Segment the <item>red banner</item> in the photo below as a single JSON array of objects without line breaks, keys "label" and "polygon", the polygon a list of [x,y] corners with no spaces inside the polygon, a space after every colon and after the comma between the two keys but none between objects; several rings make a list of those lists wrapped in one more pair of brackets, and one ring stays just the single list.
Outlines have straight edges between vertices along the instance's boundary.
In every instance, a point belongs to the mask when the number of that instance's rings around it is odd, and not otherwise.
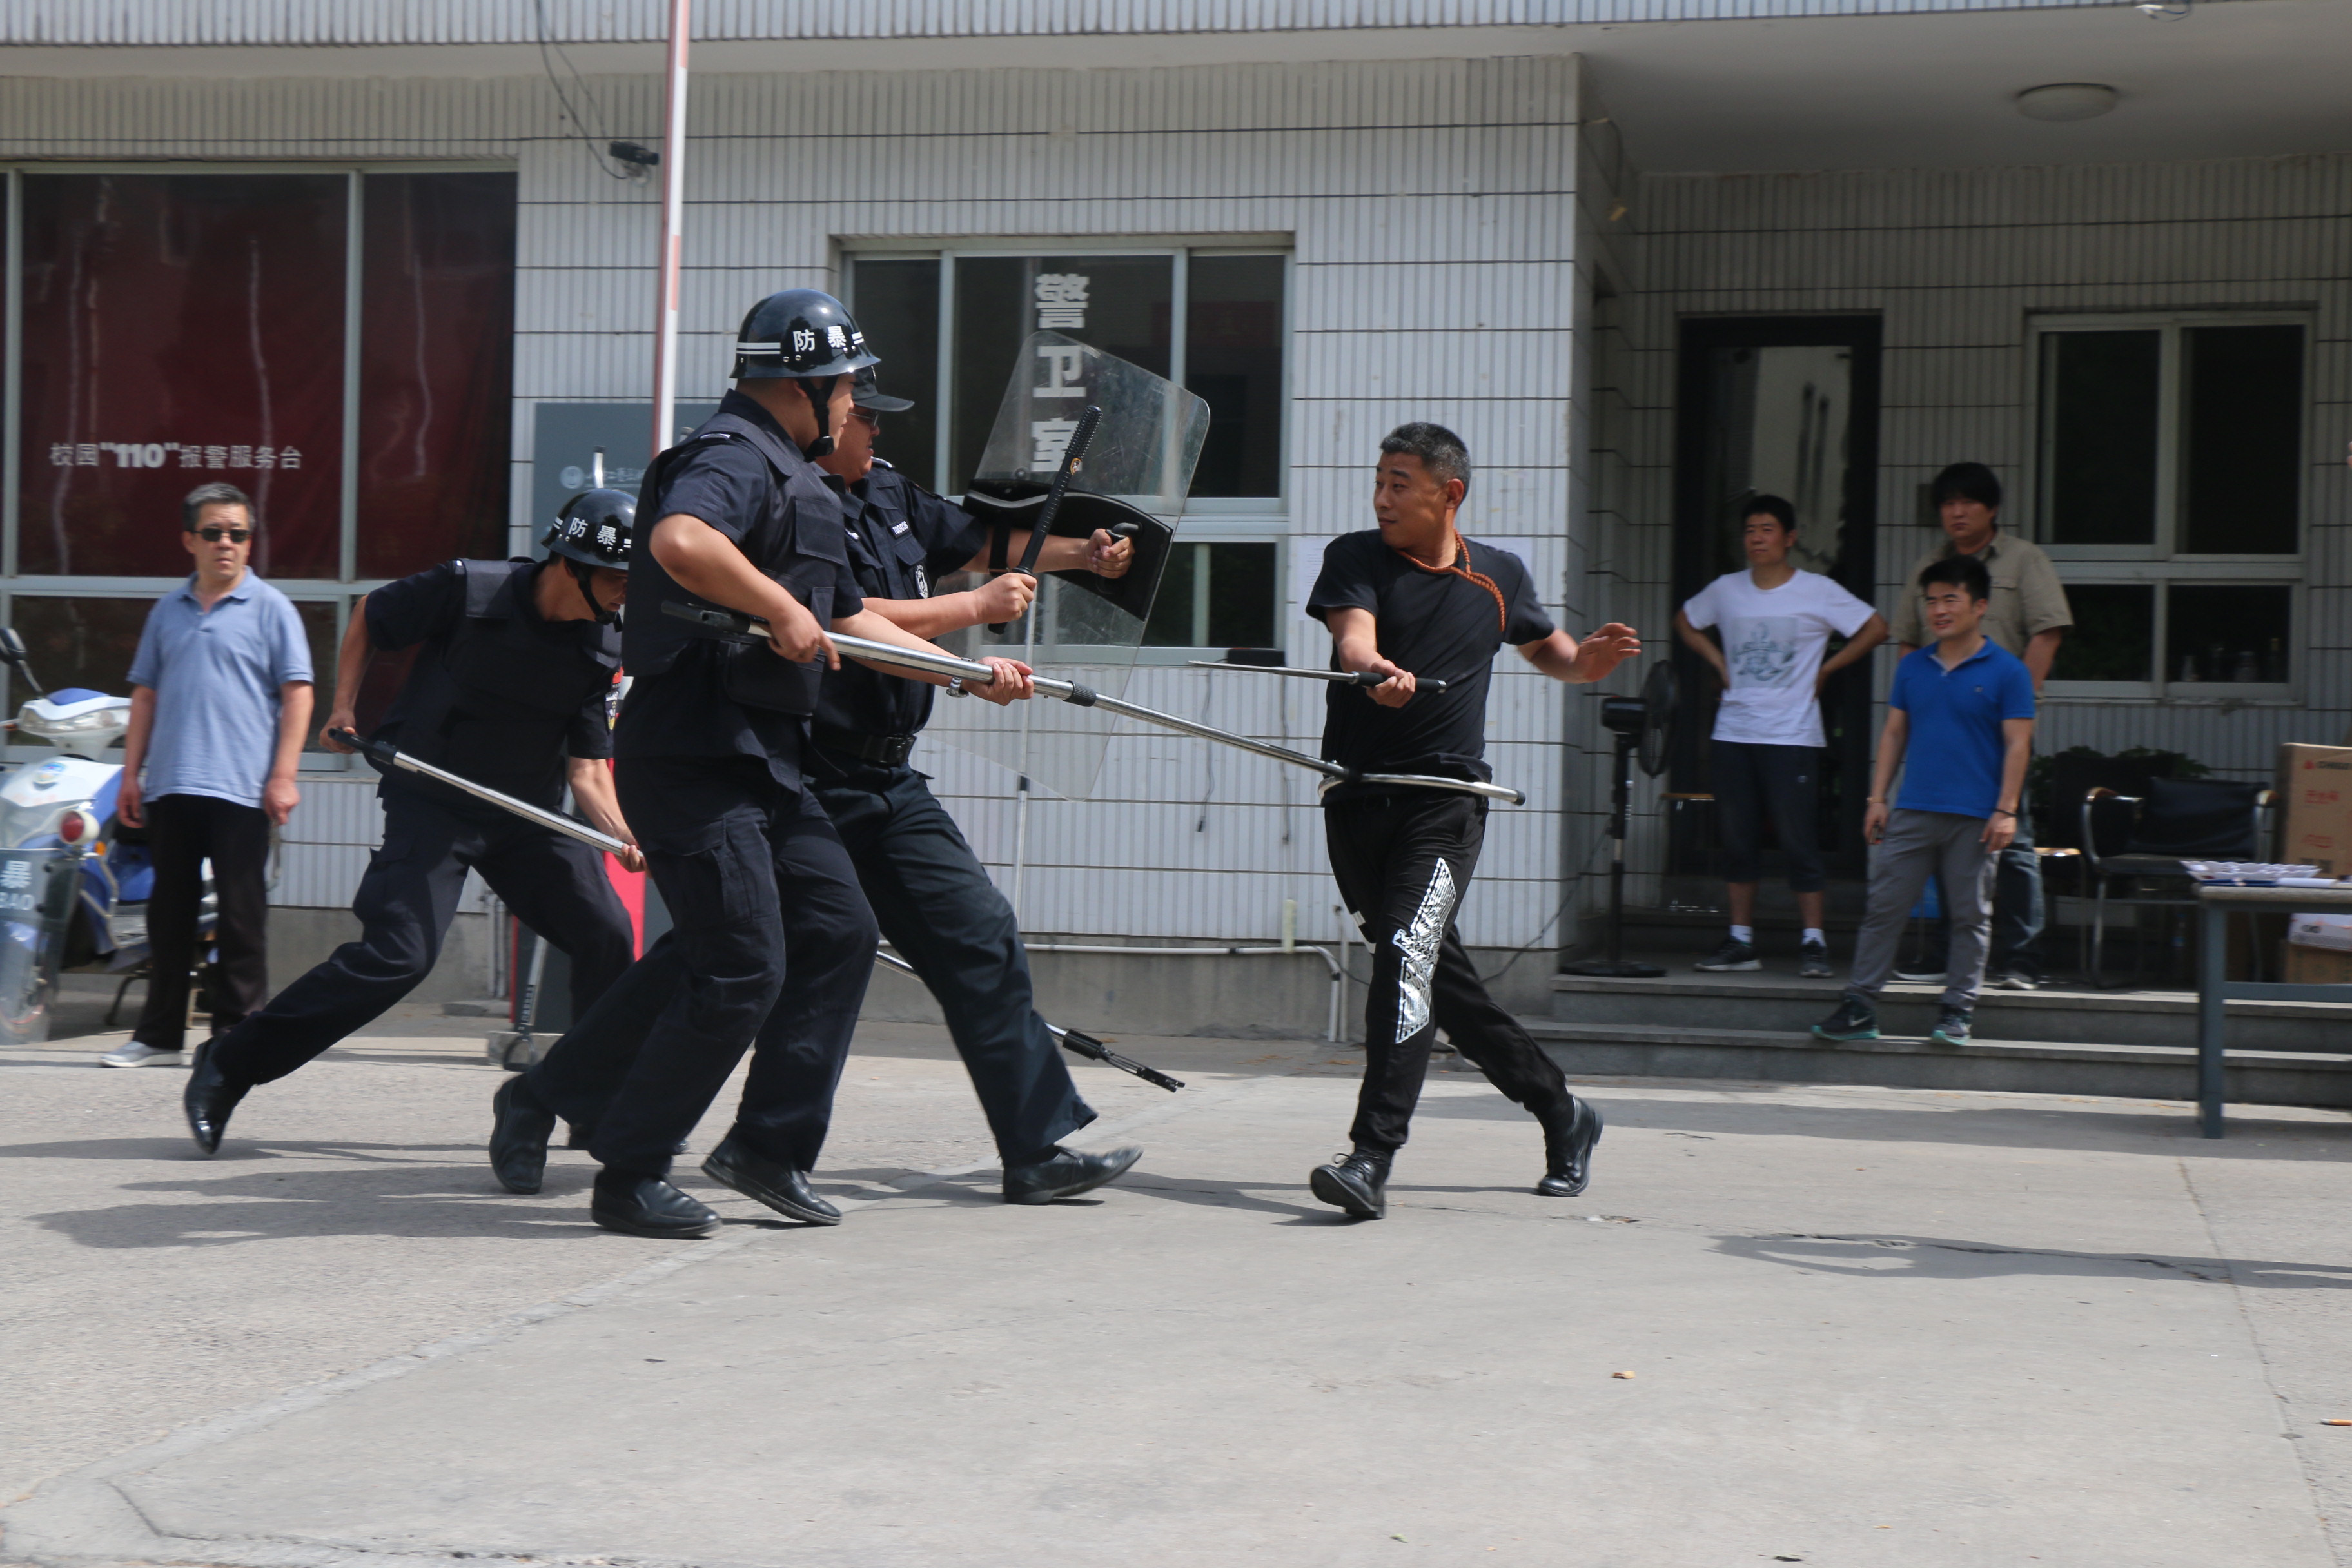
[{"label": "red banner", "polygon": [[254,496],[262,525],[252,563],[264,576],[333,578],[339,574],[347,183],[343,175],[32,174],[24,177],[24,321],[19,570],[26,574],[180,575],[191,568],[180,541],[180,500],[199,483],[226,480]]}]

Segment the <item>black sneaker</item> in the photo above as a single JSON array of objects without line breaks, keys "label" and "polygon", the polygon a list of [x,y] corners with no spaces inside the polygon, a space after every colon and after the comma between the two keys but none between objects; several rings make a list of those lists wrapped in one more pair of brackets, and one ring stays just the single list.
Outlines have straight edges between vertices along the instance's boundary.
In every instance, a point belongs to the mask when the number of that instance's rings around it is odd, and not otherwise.
[{"label": "black sneaker", "polygon": [[1940,984],[1945,978],[1945,973],[1941,966],[1931,970],[1921,964],[1915,964],[1908,966],[1899,966],[1893,972],[1892,978],[1896,981],[1916,984]]},{"label": "black sneaker", "polygon": [[2022,970],[2011,969],[2001,973],[1989,979],[1985,984],[1990,988],[2012,991],[2031,992],[2038,989],[2041,983],[2037,977]]},{"label": "black sneaker", "polygon": [[1971,1010],[1946,1005],[1940,1008],[1938,1023],[1928,1037],[1932,1042],[1951,1047],[1965,1047],[1970,1043],[1972,1015]]},{"label": "black sneaker", "polygon": [[1706,958],[1697,962],[1695,966],[1697,971],[1712,973],[1751,972],[1759,970],[1761,966],[1753,945],[1735,939],[1727,939],[1720,946]]},{"label": "black sneaker", "polygon": [[1832,974],[1827,943],[1821,942],[1809,941],[1802,943],[1801,966],[1799,973],[1800,978],[1831,978]]},{"label": "black sneaker", "polygon": [[1874,1007],[1865,999],[1854,994],[1843,997],[1839,1006],[1828,1018],[1811,1027],[1811,1034],[1822,1039],[1841,1043],[1879,1039],[1880,1034]]}]

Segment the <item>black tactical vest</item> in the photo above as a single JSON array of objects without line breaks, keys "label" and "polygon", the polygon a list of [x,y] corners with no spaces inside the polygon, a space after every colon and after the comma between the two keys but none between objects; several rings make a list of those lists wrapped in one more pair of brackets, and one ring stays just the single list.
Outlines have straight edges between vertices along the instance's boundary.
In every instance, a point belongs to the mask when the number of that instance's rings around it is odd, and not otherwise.
[{"label": "black tactical vest", "polygon": [[392,728],[401,751],[552,810],[562,800],[568,728],[588,701],[609,689],[621,660],[618,632],[586,622],[546,622],[526,612],[518,596],[530,592],[536,561],[525,558],[504,562],[457,561],[465,593],[464,610],[450,631],[421,650],[408,678]]},{"label": "black tactical vest", "polygon": [[[668,472],[682,458],[710,441],[729,441],[748,447],[767,461],[775,479],[768,515],[754,521],[737,542],[746,557],[761,572],[781,584],[828,628],[834,616],[834,585],[848,561],[842,523],[844,499],[825,484],[821,470],[761,425],[723,410],[649,465],[638,493],[658,503]],[[814,713],[824,665],[821,659],[793,664],[766,648],[715,644],[644,599],[654,596],[713,608],[673,582],[646,549],[635,559],[628,656],[633,675],[644,677],[665,674],[690,646],[721,664],[721,687],[728,698],[745,707],[800,716]]]}]

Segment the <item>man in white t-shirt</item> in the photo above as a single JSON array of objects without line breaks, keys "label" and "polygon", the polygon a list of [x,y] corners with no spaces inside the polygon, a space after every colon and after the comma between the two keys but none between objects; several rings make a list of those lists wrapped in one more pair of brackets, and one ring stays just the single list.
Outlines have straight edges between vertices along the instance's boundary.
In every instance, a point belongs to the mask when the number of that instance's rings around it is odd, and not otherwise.
[{"label": "man in white t-shirt", "polygon": [[[1823,575],[1797,569],[1787,559],[1798,537],[1794,508],[1780,497],[1758,494],[1749,503],[1741,528],[1748,570],[1724,574],[1700,591],[1675,615],[1676,634],[1712,666],[1726,688],[1712,737],[1711,775],[1729,892],[1730,931],[1728,940],[1696,967],[1707,972],[1758,971],[1752,916],[1760,876],[1761,826],[1768,808],[1789,862],[1789,881],[1802,917],[1801,976],[1829,978],[1822,871],[1817,828],[1821,750],[1825,741],[1818,696],[1830,675],[1864,658],[1888,636],[1888,626],[1871,605]],[[1832,632],[1848,639],[1836,656],[1823,659]]]}]

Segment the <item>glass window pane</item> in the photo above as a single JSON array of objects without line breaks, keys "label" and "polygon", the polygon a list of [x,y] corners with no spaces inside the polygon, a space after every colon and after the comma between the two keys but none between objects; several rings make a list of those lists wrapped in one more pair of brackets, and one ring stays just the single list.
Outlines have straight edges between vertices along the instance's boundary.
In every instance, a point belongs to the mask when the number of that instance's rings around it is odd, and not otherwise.
[{"label": "glass window pane", "polygon": [[325,752],[317,738],[332,709],[335,691],[338,643],[337,603],[333,601],[295,600],[295,607],[303,626],[313,672],[313,707],[305,744],[306,751]]},{"label": "glass window pane", "polygon": [[2168,586],[2166,672],[2174,680],[2188,682],[2285,682],[2291,679],[2293,589],[2285,585],[2174,585]]},{"label": "glass window pane", "polygon": [[2157,456],[2161,334],[2155,331],[2055,332],[2044,335],[2042,395],[2044,531],[2049,542],[2082,545],[2153,544],[2156,541]]},{"label": "glass window pane", "polygon": [[2181,551],[2192,553],[2294,553],[2298,550],[2299,473],[2301,448],[2303,328],[2293,325],[2189,328],[2183,331],[2184,379]]},{"label": "glass window pane", "polygon": [[197,483],[225,479],[256,496],[262,525],[252,563],[266,578],[339,575],[346,182],[341,175],[27,174],[24,179],[24,309],[20,568],[23,572],[180,575],[189,565],[178,542],[180,499]]},{"label": "glass window pane", "polygon": [[511,380],[517,175],[507,173],[370,174],[364,184],[360,441],[356,562],[362,578],[401,576],[450,557],[504,558],[510,489]]},{"label": "glass window pane", "polygon": [[1170,372],[1172,319],[1173,264],[1170,257],[1103,257],[959,258],[955,264],[954,396],[948,487],[960,491],[976,469],[1024,342],[1034,330],[1053,330],[1101,349],[1163,377]]},{"label": "glass window pane", "polygon": [[[10,622],[26,643],[29,671],[50,691],[79,687],[121,697],[130,695],[128,674],[152,598],[51,597],[18,594],[12,599]],[[37,694],[10,670],[7,706],[11,717],[21,703]]]},{"label": "glass window pane", "polygon": [[1283,317],[1284,258],[1278,256],[1193,258],[1189,265],[1187,289],[1186,387],[1209,403],[1212,421],[1192,493],[1210,497],[1277,497],[1282,493],[1281,443],[1285,334]]},{"label": "glass window pane", "polygon": [[[872,351],[882,358],[876,375],[884,393],[913,400],[913,409],[887,416],[877,451],[928,488],[937,483],[939,263],[936,259],[859,260],[852,275],[852,309]],[[960,476],[950,487],[959,489],[967,476]]]},{"label": "glass window pane", "polygon": [[1196,605],[1203,599],[1199,591],[1207,545],[1178,543],[1171,549],[1144,634],[1144,647],[1196,647],[1194,629]]},{"label": "glass window pane", "polygon": [[2050,675],[2053,679],[2141,682],[2154,679],[2155,590],[2150,585],[2067,584],[2065,590],[2074,621],[2061,645]]},{"label": "glass window pane", "polygon": [[1275,647],[1275,599],[1276,589],[1276,546],[1271,543],[1216,543],[1209,546],[1209,598],[1206,647]]}]

